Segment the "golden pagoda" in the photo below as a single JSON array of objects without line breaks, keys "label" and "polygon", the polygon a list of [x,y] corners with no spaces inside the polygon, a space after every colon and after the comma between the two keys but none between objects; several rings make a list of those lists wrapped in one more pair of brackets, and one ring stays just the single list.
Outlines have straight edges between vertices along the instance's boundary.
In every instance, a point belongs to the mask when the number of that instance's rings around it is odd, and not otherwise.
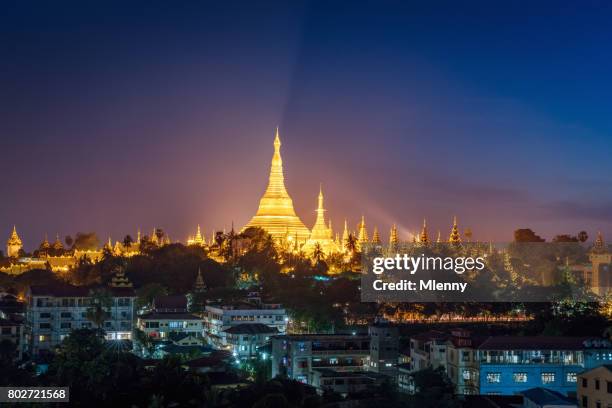
[{"label": "golden pagoda", "polygon": [[381,243],[380,234],[379,236],[378,228],[375,226],[374,228],[372,242],[373,244],[380,245]]},{"label": "golden pagoda", "polygon": [[343,231],[341,243],[342,247],[342,251],[345,252],[348,250],[349,237],[348,224],[348,223],[345,217],[344,225],[344,229]]},{"label": "golden pagoda", "polygon": [[305,253],[309,254],[313,252],[316,245],[318,242],[323,253],[328,254],[338,252],[339,248],[334,241],[331,228],[331,222],[328,227],[325,222],[325,210],[323,206],[324,197],[322,192],[322,188],[321,186],[318,198],[318,207],[316,211],[317,215],[315,223],[311,232],[310,237],[302,249]]},{"label": "golden pagoda", "polygon": [[458,230],[457,221],[457,217],[455,216],[453,220],[453,224],[449,238],[448,242],[452,244],[453,244],[457,245],[461,243],[461,238]]},{"label": "golden pagoda", "polygon": [[426,219],[423,220],[423,225],[419,238],[419,242],[424,245],[426,245],[429,243],[429,239],[427,230]]},{"label": "golden pagoda", "polygon": [[281,142],[279,136],[278,127],[276,130],[274,144],[274,152],[271,164],[268,186],[263,196],[260,201],[258,210],[256,214],[242,230],[243,231],[250,227],[259,227],[267,231],[275,240],[279,241],[283,240],[286,236],[293,236],[300,242],[306,242],[310,236],[310,232],[304,224],[296,214],[293,207],[293,203],[285,188],[281,154],[280,153]]},{"label": "golden pagoda", "polygon": [[59,250],[63,250],[64,248],[64,247],[59,237],[59,233],[56,234],[56,239],[53,245],[53,249],[57,251]]},{"label": "golden pagoda", "polygon": [[369,242],[368,233],[366,227],[365,220],[365,216],[364,218],[363,214],[360,222],[358,226],[358,241],[359,247],[361,250],[361,246],[366,244]]},{"label": "golden pagoda", "polygon": [[391,227],[390,234],[389,243],[390,247],[394,247],[398,245],[399,243],[398,233],[396,224],[393,224],[392,229]]}]

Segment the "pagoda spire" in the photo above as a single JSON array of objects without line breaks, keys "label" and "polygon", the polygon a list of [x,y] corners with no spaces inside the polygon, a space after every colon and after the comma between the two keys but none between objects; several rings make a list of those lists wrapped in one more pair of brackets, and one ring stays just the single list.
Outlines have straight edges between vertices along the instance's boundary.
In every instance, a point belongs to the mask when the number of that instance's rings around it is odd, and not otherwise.
[{"label": "pagoda spire", "polygon": [[395,250],[396,249],[399,242],[398,233],[396,224],[393,224],[390,231],[389,242],[389,246],[391,250]]},{"label": "pagoda spire", "polygon": [[322,185],[320,185],[320,189],[318,197],[318,206],[316,212],[317,213],[316,220],[311,232],[310,236],[303,249],[306,253],[314,251],[315,246],[319,244],[324,253],[328,254],[333,252],[337,252],[338,249],[333,241],[333,237],[331,233],[331,223],[327,227],[325,220],[324,197],[322,190]]},{"label": "pagoda spire", "polygon": [[16,226],[14,225],[12,232],[7,242],[7,249],[6,256],[10,258],[19,258],[19,253],[23,247],[23,243],[16,230]]},{"label": "pagoda spire", "polygon": [[198,269],[198,273],[196,279],[195,285],[194,286],[195,292],[202,292],[206,290],[206,286],[203,279],[201,272],[201,268],[199,266]]},{"label": "pagoda spire", "polygon": [[278,128],[277,126],[275,133],[274,144],[274,151],[270,167],[270,171],[268,185],[264,194],[260,201],[257,213],[243,229],[251,227],[258,227],[262,228],[272,235],[274,239],[278,241],[282,240],[288,227],[291,234],[297,232],[299,241],[303,242],[309,238],[310,232],[296,214],[294,209],[292,200],[287,192],[284,182],[283,164],[280,151],[281,143]]},{"label": "pagoda spire", "polygon": [[423,224],[421,232],[419,238],[419,242],[425,245],[427,245],[429,242],[428,234],[427,230],[426,219],[423,219]]},{"label": "pagoda spire", "polygon": [[368,243],[369,240],[365,222],[365,217],[362,215],[361,221],[359,225],[358,241],[360,245]]},{"label": "pagoda spire", "polygon": [[53,245],[53,249],[57,250],[61,250],[65,248],[64,247],[59,237],[59,233],[56,233],[56,239]]},{"label": "pagoda spire", "polygon": [[453,219],[453,224],[449,238],[449,243],[454,244],[456,245],[461,243],[461,239],[459,231],[458,232],[457,218],[455,215]]},{"label": "pagoda spire", "polygon": [[443,242],[441,240],[441,233],[439,229],[437,233],[436,243],[439,243]]},{"label": "pagoda spire", "polygon": [[602,233],[598,231],[596,240],[595,241],[592,248],[591,252],[596,253],[605,253],[606,251],[606,247],[604,239]]},{"label": "pagoda spire", "polygon": [[141,242],[141,230],[142,229],[138,228],[137,233],[137,238],[136,242],[139,243]]},{"label": "pagoda spire", "polygon": [[378,245],[382,242],[381,241],[377,226],[374,227],[372,242],[373,243],[377,245]]}]

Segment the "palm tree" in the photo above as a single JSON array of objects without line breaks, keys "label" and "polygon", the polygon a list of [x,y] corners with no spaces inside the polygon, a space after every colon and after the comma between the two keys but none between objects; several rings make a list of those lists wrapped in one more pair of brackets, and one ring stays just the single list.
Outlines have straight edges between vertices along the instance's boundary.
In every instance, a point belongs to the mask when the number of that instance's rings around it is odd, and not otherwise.
[{"label": "palm tree", "polygon": [[315,262],[315,264],[319,264],[323,258],[324,257],[324,253],[321,246],[319,242],[316,242],[313,249],[313,258]]},{"label": "palm tree", "polygon": [[95,289],[90,294],[91,305],[86,312],[86,318],[92,322],[96,327],[99,333],[100,335],[105,331],[101,328],[110,315],[113,300],[109,292],[103,289]]}]

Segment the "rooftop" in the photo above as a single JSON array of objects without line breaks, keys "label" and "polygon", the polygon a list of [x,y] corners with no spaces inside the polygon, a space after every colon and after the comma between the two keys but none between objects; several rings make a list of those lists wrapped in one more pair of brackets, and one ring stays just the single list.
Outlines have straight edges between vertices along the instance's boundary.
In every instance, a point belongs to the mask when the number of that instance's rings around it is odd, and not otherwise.
[{"label": "rooftop", "polygon": [[546,388],[536,387],[521,392],[520,394],[525,398],[531,401],[540,406],[544,406],[545,405],[549,406],[553,405],[556,407],[566,406],[571,407],[576,407],[576,402],[560,393]]},{"label": "rooftop", "polygon": [[268,326],[264,324],[258,323],[248,324],[250,323],[244,323],[229,328],[223,331],[226,333],[233,334],[249,334],[253,335],[258,334],[273,334],[278,333],[277,328]]},{"label": "rooftop", "polygon": [[147,320],[201,320],[201,318],[195,315],[187,313],[169,313],[151,312],[139,316],[140,319]]},{"label": "rooftop", "polygon": [[544,336],[497,336],[488,338],[477,348],[481,350],[574,350],[581,350],[585,348],[596,347],[610,347],[609,341],[607,345],[602,341],[586,337],[566,337]]},{"label": "rooftop", "polygon": [[30,292],[32,296],[68,297],[89,297],[92,289],[104,289],[116,297],[135,297],[134,289],[129,287],[107,287],[105,286],[95,287],[75,286],[67,284],[55,283],[57,284],[41,285],[34,285],[30,286]]}]

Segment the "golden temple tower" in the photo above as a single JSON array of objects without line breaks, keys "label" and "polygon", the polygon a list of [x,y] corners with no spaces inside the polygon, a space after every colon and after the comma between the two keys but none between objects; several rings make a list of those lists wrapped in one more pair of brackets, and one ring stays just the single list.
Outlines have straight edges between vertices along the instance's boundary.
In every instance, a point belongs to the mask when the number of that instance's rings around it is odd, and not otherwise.
[{"label": "golden temple tower", "polygon": [[53,249],[56,250],[63,250],[64,248],[64,247],[59,237],[59,233],[56,233],[56,239],[53,245]]},{"label": "golden temple tower", "polygon": [[347,219],[345,217],[344,224],[344,228],[342,236],[342,240],[341,242],[342,248],[341,248],[343,252],[347,250],[347,247],[349,239],[349,235]]},{"label": "golden temple tower", "polygon": [[271,164],[268,186],[263,196],[260,201],[258,210],[256,214],[242,230],[251,227],[259,227],[267,231],[275,240],[280,241],[288,234],[295,236],[299,242],[304,242],[308,240],[310,236],[310,232],[297,215],[294,210],[292,200],[285,189],[281,154],[280,152],[281,142],[279,136],[278,128],[277,127],[274,142],[274,152]]},{"label": "golden temple tower", "polygon": [[394,252],[397,248],[399,243],[398,233],[396,224],[393,224],[393,225],[390,231],[389,242],[389,249]]},{"label": "golden temple tower", "polygon": [[333,239],[331,228],[331,224],[327,227],[325,220],[325,210],[323,205],[324,199],[322,191],[322,187],[320,187],[320,191],[318,197],[318,207],[316,211],[317,215],[316,220],[310,235],[309,239],[303,247],[303,251],[306,253],[311,253],[317,243],[320,245],[322,251],[326,254],[337,252],[339,250]]},{"label": "golden temple tower", "polygon": [[374,229],[373,234],[372,243],[378,245],[382,242],[381,241],[377,226],[375,226]]},{"label": "golden temple tower", "polygon": [[427,230],[426,219],[423,220],[423,225],[419,238],[419,242],[425,245],[427,245],[429,242],[428,234]]},{"label": "golden temple tower", "polygon": [[367,231],[365,223],[365,217],[362,215],[361,221],[359,225],[358,240],[359,245],[367,244],[369,240]]},{"label": "golden temple tower", "polygon": [[454,215],[453,224],[449,238],[448,242],[452,244],[460,244],[461,242],[461,238],[458,230],[457,221],[457,217],[455,216]]}]

